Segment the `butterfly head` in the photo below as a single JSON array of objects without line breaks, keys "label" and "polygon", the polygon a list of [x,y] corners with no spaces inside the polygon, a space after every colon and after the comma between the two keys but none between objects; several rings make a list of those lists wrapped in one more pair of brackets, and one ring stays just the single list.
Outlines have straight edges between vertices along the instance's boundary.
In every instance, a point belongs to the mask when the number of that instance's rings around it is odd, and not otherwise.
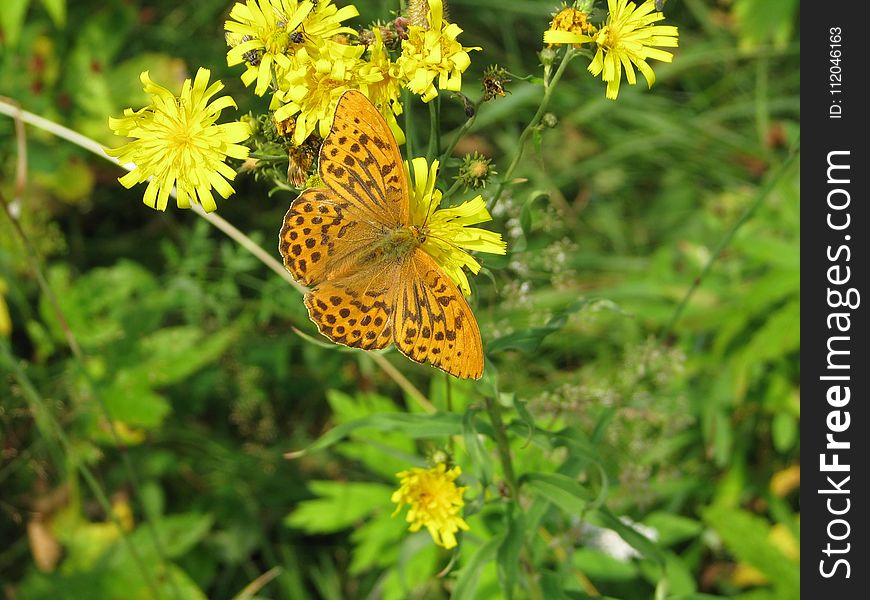
[{"label": "butterfly head", "polygon": [[422,245],[426,241],[427,233],[427,229],[423,226],[411,225],[408,229],[418,245]]}]

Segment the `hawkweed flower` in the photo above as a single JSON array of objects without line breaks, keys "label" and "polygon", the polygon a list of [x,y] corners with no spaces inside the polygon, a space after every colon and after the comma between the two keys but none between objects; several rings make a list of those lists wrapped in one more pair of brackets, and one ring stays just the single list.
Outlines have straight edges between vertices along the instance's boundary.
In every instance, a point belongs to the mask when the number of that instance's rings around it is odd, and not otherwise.
[{"label": "hawkweed flower", "polygon": [[248,0],[235,3],[224,26],[227,33],[227,42],[231,46],[227,56],[228,66],[245,63],[248,67],[241,77],[246,86],[256,81],[255,94],[262,96],[274,81],[274,77],[280,78],[281,74],[291,69],[298,50],[308,45],[313,45],[337,35],[356,33],[352,28],[343,26],[342,22],[359,14],[353,4],[338,9],[330,0],[305,1],[291,0]]},{"label": "hawkweed flower", "polygon": [[208,86],[210,71],[200,67],[193,81],[185,79],[180,96],[176,97],[166,89],[152,82],[147,70],[139,75],[145,90],[151,97],[151,104],[137,111],[127,108],[121,118],[109,118],[109,126],[118,135],[136,139],[118,148],[106,149],[106,153],[119,159],[122,164],[133,163],[136,167],[118,180],[127,188],[149,179],[143,200],[146,205],[164,211],[172,188],[177,188],[176,200],[178,208],[188,208],[191,202],[200,204],[207,213],[216,210],[216,204],[211,191],[213,187],[224,199],[235,192],[228,182],[234,179],[236,172],[225,162],[227,158],[245,159],[250,149],[240,144],[250,138],[251,130],[248,122],[215,123],[224,109],[237,106],[231,97],[224,96],[211,100],[224,86],[219,80]]},{"label": "hawkweed flower", "polygon": [[650,88],[655,80],[655,74],[647,59],[653,59],[668,63],[672,61],[673,53],[653,47],[678,47],[678,28],[673,26],[652,25],[665,18],[662,12],[655,12],[655,0],[647,0],[638,7],[627,0],[608,0],[609,13],[605,25],[594,35],[597,51],[588,69],[595,76],[601,74],[603,81],[607,82],[606,97],[613,100],[617,98],[623,70],[627,81],[631,86],[636,84],[635,66],[643,74]]},{"label": "hawkweed flower", "polygon": [[419,227],[425,239],[422,246],[457,285],[465,296],[471,295],[470,286],[464,267],[474,274],[480,273],[481,264],[466,251],[484,252],[502,255],[506,253],[506,244],[499,233],[469,226],[492,220],[481,195],[459,205],[442,209],[438,208],[442,198],[442,192],[434,188],[439,164],[437,160],[428,166],[425,158],[415,158],[410,165],[404,163],[410,182],[410,213],[412,225]]},{"label": "hawkweed flower", "polygon": [[469,526],[459,514],[464,505],[463,495],[465,488],[456,486],[454,482],[461,473],[461,469],[457,466],[447,469],[445,463],[440,463],[434,468],[413,468],[396,474],[400,481],[400,487],[391,497],[392,502],[398,503],[394,516],[400,512],[404,505],[409,505],[406,521],[410,524],[409,531],[416,532],[425,526],[436,544],[447,549],[453,548],[458,544],[455,535],[459,530],[468,530]]},{"label": "hawkweed flower", "polygon": [[[419,94],[424,102],[429,102],[439,94],[434,83],[437,79],[437,89],[455,91],[461,91],[461,76],[470,64],[469,50],[480,50],[479,47],[464,48],[456,39],[463,30],[456,25],[448,22],[443,18],[443,0],[428,0],[428,8],[427,17],[422,24],[420,19],[410,19],[407,31],[407,38],[402,41],[402,53],[397,62],[407,81],[406,87],[415,94]],[[417,1],[411,8],[422,6],[423,2]]]},{"label": "hawkweed flower", "polygon": [[401,101],[402,73],[398,65],[391,60],[382,36],[382,29],[376,27],[373,31],[373,40],[368,49],[369,55],[368,60],[360,69],[367,75],[363,78],[369,82],[367,92],[368,97],[384,117],[395,137],[398,144],[402,144],[406,141],[404,133],[399,125],[396,117],[403,112]]},{"label": "hawkweed flower", "polygon": [[338,101],[342,94],[349,89],[359,89],[367,94],[367,85],[381,76],[376,73],[366,73],[360,69],[363,63],[361,57],[365,50],[365,46],[352,46],[326,41],[313,48],[302,48],[297,55],[297,65],[285,74],[279,85],[280,89],[273,96],[270,108],[275,111],[274,118],[278,122],[295,118],[292,141],[296,146],[301,145],[311,133],[316,131],[324,139],[329,133]]},{"label": "hawkweed flower", "polygon": [[579,7],[576,4],[572,6],[562,8],[551,20],[550,28],[544,34],[544,42],[550,45],[570,44],[574,47],[578,47],[585,43],[592,42],[592,36],[598,29],[588,21],[588,11],[583,8]]}]

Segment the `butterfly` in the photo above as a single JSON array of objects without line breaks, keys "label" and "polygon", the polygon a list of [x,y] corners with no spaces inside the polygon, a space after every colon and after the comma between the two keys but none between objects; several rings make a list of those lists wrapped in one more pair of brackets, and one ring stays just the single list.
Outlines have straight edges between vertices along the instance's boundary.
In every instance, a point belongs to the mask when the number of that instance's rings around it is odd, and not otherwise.
[{"label": "butterfly", "polygon": [[461,291],[423,246],[427,232],[425,224],[415,225],[411,222],[409,182],[395,138],[378,110],[360,91],[350,90],[340,96],[331,129],[320,148],[318,174],[324,186],[306,189],[291,203],[279,235],[279,248],[285,267],[297,281],[310,288],[304,299],[310,318],[324,336],[341,345],[369,350],[384,349],[392,343],[411,360],[433,366],[459,378],[481,378],[485,358],[478,324]]}]

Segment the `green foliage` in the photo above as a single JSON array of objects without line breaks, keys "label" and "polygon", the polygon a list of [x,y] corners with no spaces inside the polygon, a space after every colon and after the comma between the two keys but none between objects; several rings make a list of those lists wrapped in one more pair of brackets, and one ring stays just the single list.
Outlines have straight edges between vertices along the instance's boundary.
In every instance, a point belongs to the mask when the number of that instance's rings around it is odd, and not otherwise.
[{"label": "green foliage", "polygon": [[[116,182],[119,170],[28,126],[26,186],[16,188],[17,142],[14,121],[0,114],[0,192],[30,244],[27,248],[7,214],[0,215],[0,471],[5,519],[0,520],[0,583],[17,598],[150,598],[617,599],[795,598],[799,590],[799,194],[799,53],[794,0],[721,3],[668,2],[664,14],[681,29],[675,62],[658,67],[655,87],[622,85],[618,102],[606,101],[601,80],[588,77],[583,57],[572,60],[550,97],[545,125],[536,125],[487,225],[509,240],[507,257],[485,257],[471,297],[488,357],[480,382],[451,380],[390,350],[374,355],[322,343],[296,291],[233,241],[190,212],[154,213]],[[221,26],[231,3],[14,1],[0,2],[0,93],[103,144],[115,145],[105,120],[145,101],[137,77],[146,68],[155,81],[172,82],[202,64],[223,80],[245,114],[267,111],[227,66]],[[466,133],[442,168],[448,188],[467,153],[491,157],[498,174],[484,189],[451,194],[454,203],[481,191],[490,200],[517,150],[517,140],[542,102],[541,35],[558,3],[454,0],[449,17],[463,27],[463,44],[482,47],[463,77],[463,92],[476,101],[484,68],[495,61],[512,73],[507,95],[479,105],[470,125],[462,102],[446,93],[439,98],[443,149],[459,130]],[[408,532],[407,508],[394,515],[398,471],[431,465],[437,456],[462,469],[467,530],[454,550],[435,547],[427,531]],[[242,172],[220,214],[273,255],[280,220],[296,193]],[[420,102],[407,105],[410,145],[425,149],[429,112]],[[392,18],[396,3],[359,2],[359,25]]]}]

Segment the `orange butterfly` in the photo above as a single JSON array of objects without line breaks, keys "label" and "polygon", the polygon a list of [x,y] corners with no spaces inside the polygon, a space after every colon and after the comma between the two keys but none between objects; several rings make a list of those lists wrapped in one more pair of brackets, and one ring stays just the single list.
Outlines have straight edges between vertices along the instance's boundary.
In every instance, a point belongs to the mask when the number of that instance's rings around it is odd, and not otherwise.
[{"label": "orange butterfly", "polygon": [[429,232],[426,221],[416,226],[411,220],[409,183],[395,138],[375,106],[359,91],[347,91],[340,97],[330,132],[320,150],[318,172],[325,187],[306,189],[295,199],[284,218],[278,245],[286,268],[301,283],[312,288],[304,300],[310,317],[322,334],[337,343],[354,348],[381,349],[392,343],[404,354],[416,362],[430,364],[456,377],[479,379],[483,372],[484,358],[481,338],[476,319],[458,287],[423,246]]}]

